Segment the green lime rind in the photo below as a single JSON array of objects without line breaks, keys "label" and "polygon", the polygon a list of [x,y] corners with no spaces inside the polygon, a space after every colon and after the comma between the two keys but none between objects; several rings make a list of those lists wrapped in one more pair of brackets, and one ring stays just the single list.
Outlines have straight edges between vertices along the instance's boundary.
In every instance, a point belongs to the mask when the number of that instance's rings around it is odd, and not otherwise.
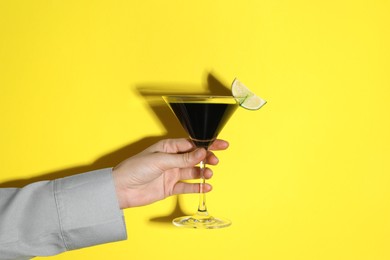
[{"label": "green lime rind", "polygon": [[236,78],[233,82],[232,85],[232,92],[233,96],[241,107],[242,107],[249,110],[257,110],[259,109],[267,103],[264,99],[261,98],[256,95],[251,91],[242,83]]}]

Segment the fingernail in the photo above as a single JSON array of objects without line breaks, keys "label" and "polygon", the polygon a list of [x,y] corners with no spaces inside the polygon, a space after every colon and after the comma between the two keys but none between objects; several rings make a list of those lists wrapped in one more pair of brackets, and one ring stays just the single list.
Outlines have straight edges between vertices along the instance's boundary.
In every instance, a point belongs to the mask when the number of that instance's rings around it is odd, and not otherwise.
[{"label": "fingernail", "polygon": [[209,184],[206,184],[204,188],[204,192],[210,192],[213,188],[214,187]]},{"label": "fingernail", "polygon": [[216,157],[215,156],[216,164],[220,163],[219,162],[219,159]]}]

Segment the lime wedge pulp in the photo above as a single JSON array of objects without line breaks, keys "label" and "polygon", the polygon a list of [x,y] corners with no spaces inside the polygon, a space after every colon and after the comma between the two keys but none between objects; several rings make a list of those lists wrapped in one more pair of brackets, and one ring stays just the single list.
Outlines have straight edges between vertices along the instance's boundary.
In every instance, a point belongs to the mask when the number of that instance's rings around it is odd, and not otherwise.
[{"label": "lime wedge pulp", "polygon": [[232,84],[232,94],[241,107],[251,110],[257,110],[261,108],[262,106],[266,104],[266,101],[261,98],[257,96],[252,92],[241,82],[237,79],[235,79]]}]

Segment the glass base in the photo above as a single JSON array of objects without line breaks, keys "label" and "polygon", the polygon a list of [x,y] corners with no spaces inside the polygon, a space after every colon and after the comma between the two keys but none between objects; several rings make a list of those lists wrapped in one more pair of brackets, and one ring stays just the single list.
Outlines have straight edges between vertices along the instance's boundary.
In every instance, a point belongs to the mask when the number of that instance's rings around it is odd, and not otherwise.
[{"label": "glass base", "polygon": [[210,216],[205,217],[203,216],[193,215],[195,216],[186,216],[175,218],[172,222],[175,226],[182,227],[190,228],[205,229],[213,229],[222,228],[230,226],[232,222],[230,220],[222,218],[217,218]]}]

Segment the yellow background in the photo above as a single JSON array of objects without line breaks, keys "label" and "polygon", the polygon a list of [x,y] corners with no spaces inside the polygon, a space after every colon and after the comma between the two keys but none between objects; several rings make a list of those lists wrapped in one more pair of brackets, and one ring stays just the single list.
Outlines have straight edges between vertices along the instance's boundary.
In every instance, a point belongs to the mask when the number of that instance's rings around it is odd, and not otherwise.
[{"label": "yellow background", "polygon": [[50,259],[301,259],[390,259],[390,176],[390,102],[390,3],[384,0],[360,1],[288,1],[276,0],[244,1],[19,1],[0,1],[0,158],[2,186],[27,184],[32,181],[62,176],[112,165],[161,138],[184,136],[183,131],[156,97],[161,93],[175,91],[216,91],[222,84],[228,87],[236,76],[256,93],[267,100],[268,104],[256,113],[239,109],[219,136],[230,141],[231,149],[218,153],[221,163],[214,170],[214,191],[207,197],[210,213],[230,218],[234,222],[230,228],[218,230],[186,230],[174,228],[168,221],[180,211],[191,213],[196,209],[197,195],[189,195],[168,199],[149,206],[125,210],[129,240],[65,253]]}]

